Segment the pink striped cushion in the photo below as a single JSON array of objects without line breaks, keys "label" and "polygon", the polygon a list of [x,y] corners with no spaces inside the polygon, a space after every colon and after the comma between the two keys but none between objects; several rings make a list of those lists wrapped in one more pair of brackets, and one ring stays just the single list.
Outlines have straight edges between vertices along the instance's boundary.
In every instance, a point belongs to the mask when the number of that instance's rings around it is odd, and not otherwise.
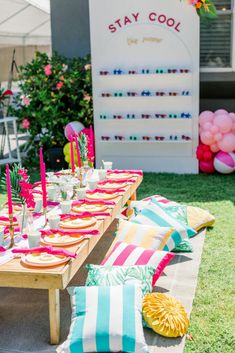
[{"label": "pink striped cushion", "polygon": [[125,242],[117,242],[112,250],[108,256],[102,261],[101,265],[111,265],[115,266],[130,265],[150,265],[156,267],[156,271],[153,277],[152,285],[154,286],[157,280],[161,274],[164,269],[172,259],[175,255],[175,254],[168,252],[142,248],[136,245],[124,243]]},{"label": "pink striped cushion", "polygon": [[141,200],[142,201],[149,201],[153,198],[158,202],[159,202],[164,205],[165,203],[167,206],[176,204],[175,202],[164,197],[160,195],[153,195],[149,197],[147,197]]}]

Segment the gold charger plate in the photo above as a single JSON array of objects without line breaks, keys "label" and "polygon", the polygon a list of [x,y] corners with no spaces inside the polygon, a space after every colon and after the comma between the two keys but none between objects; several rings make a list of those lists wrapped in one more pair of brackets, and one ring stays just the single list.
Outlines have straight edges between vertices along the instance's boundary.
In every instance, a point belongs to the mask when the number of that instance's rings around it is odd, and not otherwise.
[{"label": "gold charger plate", "polygon": [[89,212],[104,212],[108,211],[108,209],[107,205],[103,205],[98,203],[96,204],[89,205],[89,204],[76,205],[72,207],[72,211],[76,213]]},{"label": "gold charger plate", "polygon": [[41,243],[48,245],[52,245],[60,247],[68,246],[81,242],[84,238],[84,236],[76,236],[78,237],[67,235],[61,235],[58,233],[47,236],[45,236],[41,241]]},{"label": "gold charger plate", "polygon": [[92,217],[88,217],[88,218],[68,219],[61,221],[60,222],[60,226],[61,228],[72,229],[81,229],[96,225],[97,220],[96,222],[96,218]]},{"label": "gold charger plate", "polygon": [[107,200],[111,200],[118,197],[119,195],[118,193],[108,194],[104,193],[100,193],[96,192],[98,193],[87,193],[86,196],[88,199],[97,200],[95,199],[100,200],[100,199]]},{"label": "gold charger plate", "polygon": [[34,254],[28,254],[21,258],[21,262],[25,265],[32,267],[38,267],[43,268],[56,266],[67,262],[71,259],[65,256],[61,256],[44,253],[36,253]]}]

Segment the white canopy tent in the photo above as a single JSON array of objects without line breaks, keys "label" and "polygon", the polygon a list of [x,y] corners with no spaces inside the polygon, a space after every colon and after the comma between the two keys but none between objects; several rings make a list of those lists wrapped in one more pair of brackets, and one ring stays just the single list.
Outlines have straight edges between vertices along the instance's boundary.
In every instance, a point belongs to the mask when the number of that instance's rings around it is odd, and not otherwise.
[{"label": "white canopy tent", "polygon": [[37,45],[50,45],[51,41],[50,11],[50,0],[0,0],[0,47]]}]

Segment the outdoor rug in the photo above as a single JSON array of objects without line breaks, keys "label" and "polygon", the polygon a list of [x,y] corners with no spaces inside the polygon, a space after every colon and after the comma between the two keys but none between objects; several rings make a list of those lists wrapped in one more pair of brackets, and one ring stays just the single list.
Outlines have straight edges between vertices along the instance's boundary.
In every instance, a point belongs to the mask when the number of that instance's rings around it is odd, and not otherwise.
[{"label": "outdoor rug", "polygon": [[[57,347],[49,345],[48,299],[46,290],[21,289],[15,288],[0,288],[0,353],[55,353]],[[194,250],[193,254],[176,255],[175,257],[157,283],[156,291],[168,293],[181,300],[185,307],[188,314],[190,314],[197,284],[197,280],[204,240],[205,232],[203,232],[191,239]],[[182,353],[184,348],[184,342],[185,338],[175,339],[166,339],[146,328],[145,333],[150,353]],[[100,241],[87,260],[87,263],[95,263],[99,265],[113,240],[113,231],[114,225],[112,225]],[[61,342],[65,340],[69,329],[71,312],[68,292],[63,290],[60,297],[61,303]],[[84,285],[86,277],[86,270],[82,267],[73,279],[70,285]]]}]

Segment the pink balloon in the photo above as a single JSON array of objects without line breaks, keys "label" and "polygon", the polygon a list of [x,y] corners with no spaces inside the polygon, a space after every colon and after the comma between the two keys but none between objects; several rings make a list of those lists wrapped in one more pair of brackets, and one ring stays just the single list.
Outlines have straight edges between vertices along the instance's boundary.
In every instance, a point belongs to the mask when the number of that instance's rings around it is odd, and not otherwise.
[{"label": "pink balloon", "polygon": [[215,153],[219,151],[220,149],[216,143],[211,145],[210,146],[211,151]]},{"label": "pink balloon", "polygon": [[233,152],[233,151],[235,148],[235,134],[231,133],[227,133],[229,134],[225,134],[222,140],[218,142],[218,146],[220,149],[221,150],[225,152]]},{"label": "pink balloon", "polygon": [[215,171],[214,166],[213,159],[209,161],[199,161],[199,165],[200,171],[204,172],[205,173],[213,173]]},{"label": "pink balloon", "polygon": [[200,134],[201,142],[207,145],[211,145],[214,141],[213,136],[209,131],[204,131],[206,132],[203,132]]},{"label": "pink balloon", "polygon": [[225,115],[229,113],[227,111],[223,109],[220,109],[215,111],[215,115],[220,115],[225,114]]},{"label": "pink balloon", "polygon": [[212,124],[211,131],[213,134],[219,132],[219,128],[215,125],[213,125]]},{"label": "pink balloon", "polygon": [[204,130],[211,130],[211,129],[213,126],[211,122],[207,122],[203,124],[202,127]]},{"label": "pink balloon", "polygon": [[223,137],[223,135],[219,132],[215,134],[214,137],[215,141],[220,141]]},{"label": "pink balloon", "polygon": [[235,113],[229,113],[229,115],[233,122],[235,122]]},{"label": "pink balloon", "polygon": [[215,125],[219,128],[220,132],[224,133],[228,133],[231,130],[232,126],[232,121],[231,117],[227,114],[228,115],[223,114],[221,115],[216,115],[214,119],[214,125]]},{"label": "pink balloon", "polygon": [[210,111],[205,111],[201,113],[199,117],[199,123],[200,125],[204,125],[207,122],[212,122],[212,121],[214,117],[214,113]]}]

